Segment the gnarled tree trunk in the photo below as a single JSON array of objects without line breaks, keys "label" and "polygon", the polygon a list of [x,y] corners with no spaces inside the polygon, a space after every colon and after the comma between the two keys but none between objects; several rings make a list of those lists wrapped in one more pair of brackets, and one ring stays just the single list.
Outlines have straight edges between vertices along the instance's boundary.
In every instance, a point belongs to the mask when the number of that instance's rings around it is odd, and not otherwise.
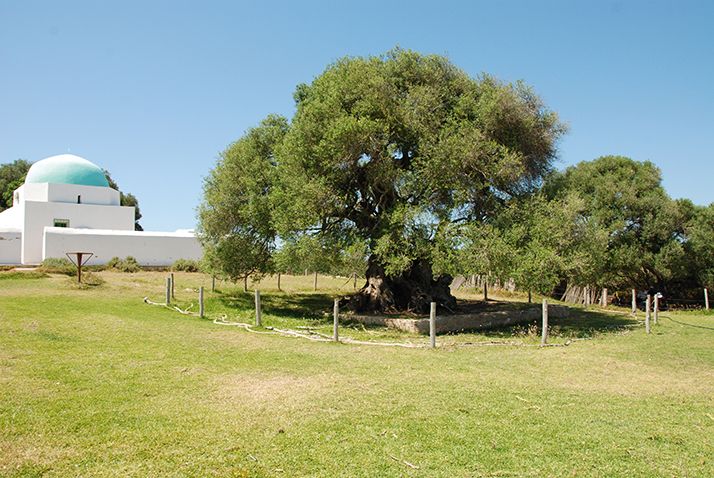
[{"label": "gnarled tree trunk", "polygon": [[421,260],[414,261],[409,269],[395,277],[388,277],[384,269],[375,258],[371,256],[366,273],[367,281],[360,291],[351,299],[351,307],[358,312],[389,312],[410,311],[420,313],[428,313],[432,301],[436,302],[439,306],[451,311],[456,308],[456,299],[451,295],[450,288],[452,277],[448,275],[444,275],[434,278],[431,265],[427,261]]}]

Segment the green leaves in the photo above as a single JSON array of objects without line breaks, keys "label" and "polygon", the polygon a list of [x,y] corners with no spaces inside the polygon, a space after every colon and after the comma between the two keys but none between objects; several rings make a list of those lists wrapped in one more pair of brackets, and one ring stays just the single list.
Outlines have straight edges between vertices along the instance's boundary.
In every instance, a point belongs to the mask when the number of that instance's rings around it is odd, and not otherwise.
[{"label": "green leaves", "polygon": [[268,272],[271,267],[271,254],[274,249],[277,235],[273,215],[273,195],[277,174],[276,148],[282,141],[288,127],[286,119],[278,116],[269,116],[259,126],[248,131],[244,137],[229,146],[220,156],[219,162],[204,183],[204,199],[199,208],[199,237],[204,247],[209,266],[215,271],[226,275],[234,280],[255,272]]},{"label": "green leaves", "polygon": [[544,188],[553,199],[576,195],[583,204],[575,219],[581,230],[577,243],[582,255],[590,254],[589,273],[583,268],[575,268],[572,277],[575,283],[624,288],[662,286],[673,281],[687,281],[685,244],[685,228],[693,212],[691,203],[672,200],[662,188],[660,170],[649,162],[638,162],[622,156],[605,156],[590,162],[581,163],[549,178]]},{"label": "green leaves", "polygon": [[31,165],[28,161],[18,159],[13,162],[0,165],[0,212],[13,206],[13,192],[24,183],[25,177]]}]

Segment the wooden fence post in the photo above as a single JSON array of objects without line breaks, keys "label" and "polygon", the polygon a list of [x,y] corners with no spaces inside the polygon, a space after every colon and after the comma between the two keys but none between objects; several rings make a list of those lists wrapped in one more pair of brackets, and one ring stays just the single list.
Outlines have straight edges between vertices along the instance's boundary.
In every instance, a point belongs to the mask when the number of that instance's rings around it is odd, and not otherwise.
[{"label": "wooden fence post", "polygon": [[205,313],[204,304],[204,287],[200,285],[199,292],[199,316],[200,318],[204,318]]},{"label": "wooden fence post", "polygon": [[543,299],[542,310],[542,329],[541,346],[546,345],[548,337],[548,306],[547,299]]},{"label": "wooden fence post", "polygon": [[281,274],[282,273],[278,272],[277,277],[277,287],[278,291],[281,291]]},{"label": "wooden fence post", "polygon": [[334,301],[333,312],[333,339],[335,342],[339,342],[338,328],[339,320],[339,299],[335,297]]},{"label": "wooden fence post", "polygon": [[709,310],[709,306],[708,289],[704,287],[705,308],[705,310]]},{"label": "wooden fence post", "polygon": [[648,294],[646,300],[645,324],[647,334],[650,334],[650,317],[651,299],[651,295]]},{"label": "wooden fence post", "polygon": [[211,292],[215,292],[215,285],[216,279],[214,274],[212,277],[211,290]]},{"label": "wooden fence post", "polygon": [[636,301],[636,290],[634,289],[632,289],[632,305],[631,303],[632,313],[634,315],[636,315],[637,308]]},{"label": "wooden fence post", "polygon": [[255,325],[257,326],[261,326],[262,324],[262,317],[261,302],[260,293],[259,289],[255,289]]},{"label": "wooden fence post", "polygon": [[314,291],[317,291],[317,285],[318,273],[316,270],[314,273]]},{"label": "wooden fence post", "polygon": [[436,345],[436,310],[437,306],[436,302],[431,302],[430,307],[430,316],[429,320],[430,334],[430,347],[435,349]]},{"label": "wooden fence post", "polygon": [[169,275],[166,280],[166,305],[169,305],[171,302],[171,278]]},{"label": "wooden fence post", "polygon": [[658,321],[659,301],[659,294],[655,294],[654,297],[654,325],[657,325]]},{"label": "wooden fence post", "polygon": [[484,301],[488,301],[488,285],[486,281],[484,281],[483,285]]},{"label": "wooden fence post", "polygon": [[174,298],[175,300],[175,279],[173,271],[171,274],[170,272],[171,284],[171,298]]}]

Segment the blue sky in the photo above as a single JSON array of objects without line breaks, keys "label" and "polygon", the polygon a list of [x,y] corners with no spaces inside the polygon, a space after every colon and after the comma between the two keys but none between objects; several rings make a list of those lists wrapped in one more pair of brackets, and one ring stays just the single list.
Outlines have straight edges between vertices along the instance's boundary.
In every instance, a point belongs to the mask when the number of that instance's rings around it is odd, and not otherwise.
[{"label": "blue sky", "polygon": [[556,1],[423,2],[419,1],[302,2],[134,1],[101,2],[0,0],[0,163],[22,158],[33,161],[68,151],[83,156],[110,171],[123,190],[134,193],[140,201],[145,229],[160,230],[193,227],[203,179],[215,162],[218,152],[269,113],[292,114],[294,86],[318,76],[326,65],[343,56],[380,54],[395,46],[444,55],[473,76],[485,71],[507,81],[526,80],[571,128],[560,145],[559,168],[606,154],[623,154],[638,160],[651,160],[662,169],[665,187],[673,197],[687,197],[699,204],[714,203],[714,2]]}]

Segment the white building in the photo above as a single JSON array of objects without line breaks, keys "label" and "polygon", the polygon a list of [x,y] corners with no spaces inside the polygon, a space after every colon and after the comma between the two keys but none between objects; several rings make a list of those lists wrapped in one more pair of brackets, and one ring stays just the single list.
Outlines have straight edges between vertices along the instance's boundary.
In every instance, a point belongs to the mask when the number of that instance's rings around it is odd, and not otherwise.
[{"label": "white building", "polygon": [[90,252],[94,254],[88,264],[102,264],[114,257],[134,256],[141,265],[169,265],[178,259],[201,259],[202,249],[194,234],[189,231],[163,232],[147,232],[135,231],[135,207],[120,206],[120,193],[110,187],[102,170],[91,162],[74,155],[64,154],[44,159],[33,164],[29,170],[24,184],[14,191],[12,207],[0,213],[0,264],[17,264],[32,265],[41,263],[45,258],[65,258],[68,252]]}]

